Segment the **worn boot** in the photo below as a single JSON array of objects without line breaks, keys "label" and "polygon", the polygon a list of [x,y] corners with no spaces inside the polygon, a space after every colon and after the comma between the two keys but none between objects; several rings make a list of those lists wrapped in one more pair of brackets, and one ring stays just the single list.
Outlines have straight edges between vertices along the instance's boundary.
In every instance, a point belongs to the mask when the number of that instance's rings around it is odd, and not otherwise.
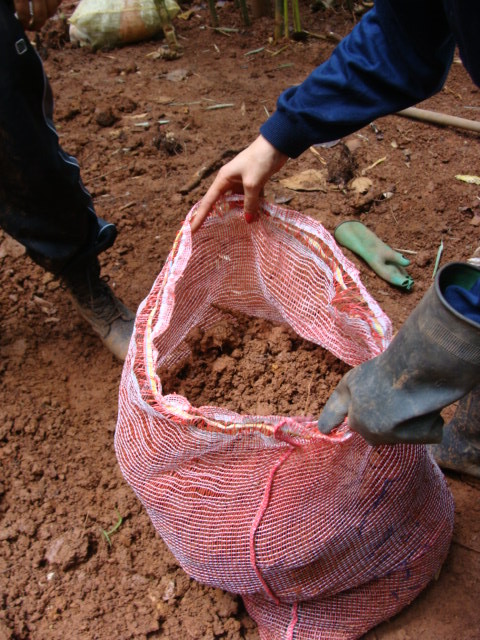
[{"label": "worn boot", "polygon": [[437,445],[431,445],[429,449],[439,466],[443,469],[448,469],[467,474],[480,479],[480,386],[477,386],[466,396],[460,400],[452,420],[445,426],[442,442]]},{"label": "worn boot", "polygon": [[[469,394],[460,400],[452,420],[445,426],[442,441],[439,445],[433,445],[428,447],[441,468],[448,469],[467,474],[480,479],[480,385],[472,390]],[[468,262],[480,269],[480,247],[478,247]]]},{"label": "worn boot", "polygon": [[469,394],[480,382],[480,324],[459,313],[446,299],[445,294],[453,286],[460,286],[469,292],[475,287],[480,275],[480,269],[471,264],[451,263],[440,270],[434,283],[400,329],[389,347],[380,355],[354,368],[344,376],[328,401],[318,421],[320,432],[328,433],[348,416],[349,427],[364,437],[370,444],[427,443],[441,442],[443,422],[440,410]]},{"label": "worn boot", "polygon": [[126,307],[115,295],[104,279],[100,278],[100,267],[97,257],[92,257],[88,262],[81,265],[76,265],[63,273],[61,279],[71,295],[74,305],[80,314],[100,337],[104,344],[118,359],[123,361],[127,354],[134,324],[135,314]]}]

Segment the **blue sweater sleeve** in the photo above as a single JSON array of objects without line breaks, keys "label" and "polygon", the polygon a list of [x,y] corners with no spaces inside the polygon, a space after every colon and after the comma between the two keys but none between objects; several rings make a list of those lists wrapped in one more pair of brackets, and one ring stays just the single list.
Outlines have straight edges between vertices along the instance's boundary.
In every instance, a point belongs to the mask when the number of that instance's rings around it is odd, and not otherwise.
[{"label": "blue sweater sleeve", "polygon": [[440,90],[444,83],[453,58],[455,41],[442,8],[442,3],[437,0],[376,0],[375,6],[367,12],[351,32],[336,48],[329,59],[314,70],[302,84],[288,89],[279,96],[276,112],[261,126],[261,133],[275,148],[291,157],[296,157],[312,145],[341,138],[361,128],[379,117],[400,110],[425,99]]}]

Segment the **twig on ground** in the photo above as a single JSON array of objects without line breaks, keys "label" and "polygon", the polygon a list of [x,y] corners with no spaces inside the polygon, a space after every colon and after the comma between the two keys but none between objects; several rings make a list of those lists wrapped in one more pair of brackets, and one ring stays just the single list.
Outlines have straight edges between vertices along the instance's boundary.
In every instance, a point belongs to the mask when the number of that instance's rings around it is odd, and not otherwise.
[{"label": "twig on ground", "polygon": [[415,255],[419,252],[417,251],[407,249],[395,248],[394,249],[394,250],[400,253],[403,253],[413,255]]},{"label": "twig on ground", "polygon": [[217,104],[205,107],[204,109],[207,110],[215,110],[227,108],[231,108],[231,107],[235,106],[234,103],[220,103],[222,104]]},{"label": "twig on ground", "polygon": [[225,160],[229,159],[238,154],[241,151],[237,149],[228,149],[221,154],[220,157],[216,158],[207,165],[203,166],[198,170],[195,173],[189,183],[180,189],[179,193],[183,195],[187,194],[200,184],[203,179],[218,169],[223,165]]}]

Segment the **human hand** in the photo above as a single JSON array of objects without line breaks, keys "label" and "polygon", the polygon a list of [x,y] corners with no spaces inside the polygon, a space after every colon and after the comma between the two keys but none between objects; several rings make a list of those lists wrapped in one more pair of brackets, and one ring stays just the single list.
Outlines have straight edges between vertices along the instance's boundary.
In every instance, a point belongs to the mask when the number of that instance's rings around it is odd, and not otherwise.
[{"label": "human hand", "polygon": [[39,30],[50,17],[54,15],[62,0],[14,0],[14,6],[17,17],[25,30]]},{"label": "human hand", "polygon": [[246,222],[252,222],[258,214],[259,199],[262,194],[264,185],[273,174],[280,170],[289,157],[280,152],[260,135],[252,144],[241,152],[220,169],[214,181],[203,198],[191,222],[192,233],[198,230],[216,202],[220,197],[228,192],[244,194],[244,206]]}]

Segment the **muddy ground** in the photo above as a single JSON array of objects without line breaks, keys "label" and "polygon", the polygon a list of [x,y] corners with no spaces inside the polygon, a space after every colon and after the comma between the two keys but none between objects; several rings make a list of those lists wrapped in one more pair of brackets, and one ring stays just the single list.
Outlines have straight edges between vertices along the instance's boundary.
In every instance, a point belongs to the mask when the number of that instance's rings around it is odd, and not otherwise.
[{"label": "muddy ground", "polygon": [[[71,303],[56,281],[26,258],[22,249],[0,231],[0,379],[1,383],[0,458],[0,533],[0,640],[143,640],[147,638],[258,640],[258,632],[239,598],[191,581],[154,531],[148,517],[119,472],[113,448],[121,367],[73,310]],[[212,31],[207,7],[190,5],[190,19],[175,19],[177,36],[185,51],[182,57],[169,61],[159,56],[162,39],[96,53],[69,44],[63,19],[53,20],[36,41],[56,96],[56,122],[63,147],[79,159],[85,184],[93,195],[98,214],[118,225],[119,235],[113,248],[101,256],[103,270],[120,297],[134,309],[146,295],[163,264],[182,221],[193,204],[200,199],[225,157],[246,146],[256,135],[260,124],[274,109],[279,91],[300,81],[331,52],[337,38],[351,30],[354,18],[346,10],[313,11],[308,2],[301,3],[301,17],[313,35],[303,42],[271,42],[273,19],[257,19],[247,29],[233,3],[227,2],[217,9],[224,32]],[[416,283],[411,293],[389,286],[352,253],[345,251],[360,269],[362,280],[398,329],[430,285],[440,243],[444,246],[441,263],[468,258],[479,243],[480,187],[457,180],[456,175],[479,173],[479,134],[422,123],[394,115],[381,119],[355,134],[354,174],[371,179],[370,191],[360,196],[330,181],[318,191],[295,191],[278,182],[309,168],[334,173],[341,145],[309,151],[287,165],[268,186],[266,196],[316,218],[331,232],[340,221],[351,218],[364,222],[390,245],[403,250],[412,259],[408,271]],[[480,483],[450,472],[446,478],[456,500],[456,522],[450,553],[439,576],[411,606],[367,634],[368,640],[473,640],[480,635]],[[480,95],[456,58],[443,91],[420,106],[464,118],[479,119]],[[307,366],[305,382],[296,380],[300,407],[315,394],[314,410],[322,405],[340,377],[342,366],[334,366],[326,389],[309,388],[311,373]],[[267,401],[259,388],[245,397],[253,404]],[[269,408],[283,397],[281,384],[277,396],[269,392]],[[65,18],[72,12],[75,2],[63,4]],[[296,341],[284,340],[286,355]]]}]

